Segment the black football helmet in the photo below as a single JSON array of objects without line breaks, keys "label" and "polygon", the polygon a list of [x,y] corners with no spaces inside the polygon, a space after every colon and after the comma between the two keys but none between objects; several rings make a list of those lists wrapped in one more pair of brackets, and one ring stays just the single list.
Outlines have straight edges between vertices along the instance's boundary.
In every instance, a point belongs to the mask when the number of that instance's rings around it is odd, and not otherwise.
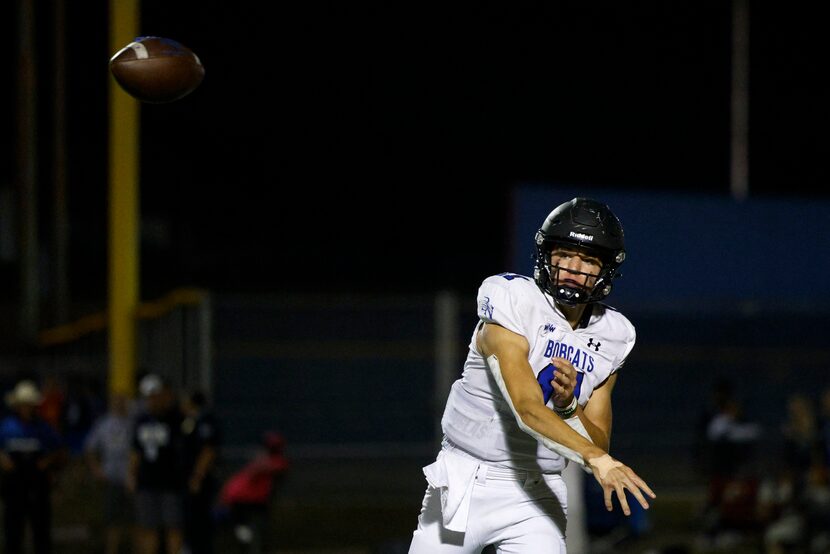
[{"label": "black football helmet", "polygon": [[[536,251],[535,256],[534,278],[538,286],[557,300],[569,305],[594,302],[604,299],[611,293],[613,279],[620,276],[617,270],[625,259],[624,238],[623,229],[619,220],[605,204],[586,198],[575,198],[570,201],[562,204],[554,209],[548,216],[535,236]],[[559,266],[551,266],[551,253],[556,245],[571,246],[584,250],[601,260],[602,268],[592,289],[588,290],[564,286],[557,286]]]}]

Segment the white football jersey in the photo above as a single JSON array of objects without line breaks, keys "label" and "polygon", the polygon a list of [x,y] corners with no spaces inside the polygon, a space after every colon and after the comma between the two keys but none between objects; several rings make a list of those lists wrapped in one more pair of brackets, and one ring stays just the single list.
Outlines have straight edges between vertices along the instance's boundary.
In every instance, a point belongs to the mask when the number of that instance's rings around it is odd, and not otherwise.
[{"label": "white football jersey", "polygon": [[[550,359],[554,357],[568,358],[578,372],[575,393],[580,405],[586,406],[595,388],[621,367],[634,345],[636,336],[634,327],[624,315],[600,303],[589,305],[585,310],[592,310],[588,323],[574,330],[556,307],[552,297],[543,292],[530,277],[511,273],[505,273],[486,278],[478,290],[478,315],[481,321],[495,323],[525,337],[529,344],[528,360],[538,380],[548,407],[553,408],[551,382],[555,368]],[[442,419],[445,440],[476,458],[492,464],[517,469],[559,473],[566,466],[566,459],[543,446],[534,438],[520,429],[512,412],[476,344],[477,325],[472,337],[462,376],[452,386]]]}]

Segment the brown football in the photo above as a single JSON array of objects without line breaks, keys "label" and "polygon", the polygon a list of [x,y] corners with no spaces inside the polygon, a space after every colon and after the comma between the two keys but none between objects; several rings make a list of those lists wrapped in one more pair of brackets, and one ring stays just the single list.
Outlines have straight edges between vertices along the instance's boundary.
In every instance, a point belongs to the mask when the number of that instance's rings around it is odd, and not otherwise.
[{"label": "brown football", "polygon": [[110,72],[122,89],[138,100],[149,103],[161,103],[170,102],[183,98],[197,88],[204,78],[205,70],[200,60],[191,50],[175,40],[153,36],[145,36],[137,38],[113,55],[109,63]]}]

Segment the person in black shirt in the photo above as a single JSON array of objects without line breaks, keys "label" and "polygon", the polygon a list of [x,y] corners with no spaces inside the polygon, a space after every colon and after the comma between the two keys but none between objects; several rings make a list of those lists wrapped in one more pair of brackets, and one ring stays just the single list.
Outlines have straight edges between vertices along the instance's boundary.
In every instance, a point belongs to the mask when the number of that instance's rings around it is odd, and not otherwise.
[{"label": "person in black shirt", "polygon": [[187,478],[187,491],[185,495],[184,524],[184,539],[190,554],[212,554],[213,550],[212,546],[214,526],[213,521],[213,504],[218,486],[215,470],[219,441],[219,433],[215,417],[208,409],[205,395],[197,391],[184,398],[183,405],[184,420],[182,426],[184,446],[185,474]]},{"label": "person in black shirt", "polygon": [[183,496],[185,481],[183,474],[182,416],[169,385],[156,375],[150,374],[142,379],[139,386],[140,392],[146,403],[142,411],[137,415],[132,436],[132,448],[126,487],[135,494],[135,517],[138,554],[156,554],[159,550],[159,530],[163,531],[167,553],[179,553],[183,545]]}]

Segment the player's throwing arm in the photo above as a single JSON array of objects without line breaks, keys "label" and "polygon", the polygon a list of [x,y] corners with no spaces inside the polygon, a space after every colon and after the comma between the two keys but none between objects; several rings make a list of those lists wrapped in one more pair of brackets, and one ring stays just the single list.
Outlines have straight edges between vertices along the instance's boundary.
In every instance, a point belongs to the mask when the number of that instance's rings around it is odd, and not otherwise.
[{"label": "player's throwing arm", "polygon": [[629,490],[644,509],[650,506],[643,493],[652,498],[657,498],[649,486],[629,467],[612,457],[604,450],[593,443],[578,417],[573,414],[565,420],[545,406],[542,392],[527,361],[528,346],[525,338],[498,325],[487,324],[482,326],[478,336],[478,344],[498,385],[515,416],[520,428],[535,438],[547,448],[577,463],[592,473],[603,489],[605,505],[610,512],[613,508],[612,497],[615,492],[625,515],[631,514],[624,490]]}]

